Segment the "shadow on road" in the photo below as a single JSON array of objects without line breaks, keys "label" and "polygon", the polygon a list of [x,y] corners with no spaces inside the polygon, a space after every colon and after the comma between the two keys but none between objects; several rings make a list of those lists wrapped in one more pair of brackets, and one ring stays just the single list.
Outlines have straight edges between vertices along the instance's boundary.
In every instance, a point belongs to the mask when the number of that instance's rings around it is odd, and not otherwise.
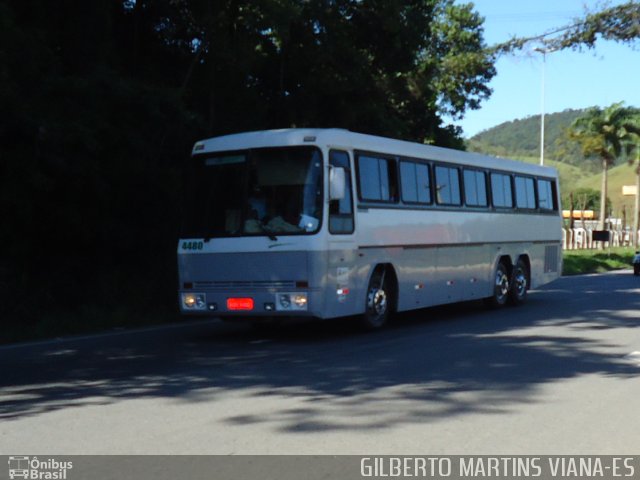
[{"label": "shadow on road", "polygon": [[0,419],[9,420],[82,405],[102,405],[135,398],[161,398],[177,402],[211,402],[236,396],[276,400],[282,397],[297,399],[296,407],[263,409],[258,401],[252,411],[234,411],[224,419],[230,427],[264,422],[279,430],[294,432],[387,428],[401,423],[434,421],[471,412],[499,413],[516,409],[522,404],[545,401],[542,388],[546,384],[591,374],[623,378],[638,377],[640,369],[625,359],[608,330],[639,327],[640,283],[629,274],[564,278],[531,295],[527,306],[487,312],[477,303],[429,309],[399,316],[394,325],[385,331],[361,335],[341,321],[295,325],[258,333],[239,325],[198,324],[180,329],[63,342],[41,346],[0,350]]}]

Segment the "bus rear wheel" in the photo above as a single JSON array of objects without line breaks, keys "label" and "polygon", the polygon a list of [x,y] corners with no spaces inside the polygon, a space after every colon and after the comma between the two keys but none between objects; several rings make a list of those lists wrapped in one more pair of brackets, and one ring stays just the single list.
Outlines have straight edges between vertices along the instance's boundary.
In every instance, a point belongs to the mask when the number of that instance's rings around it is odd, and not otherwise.
[{"label": "bus rear wheel", "polygon": [[367,330],[375,330],[384,326],[387,322],[391,311],[392,299],[389,279],[387,278],[385,269],[380,269],[373,274],[370,280],[366,295],[365,311],[360,320],[362,327]]},{"label": "bus rear wheel", "polygon": [[513,270],[509,295],[509,302],[514,305],[519,305],[525,302],[529,285],[528,284],[528,270],[527,266],[523,260],[519,259]]},{"label": "bus rear wheel", "polygon": [[493,279],[493,292],[492,296],[486,299],[485,302],[488,306],[495,308],[504,306],[507,302],[509,295],[510,285],[507,267],[503,261],[500,261],[497,266]]}]

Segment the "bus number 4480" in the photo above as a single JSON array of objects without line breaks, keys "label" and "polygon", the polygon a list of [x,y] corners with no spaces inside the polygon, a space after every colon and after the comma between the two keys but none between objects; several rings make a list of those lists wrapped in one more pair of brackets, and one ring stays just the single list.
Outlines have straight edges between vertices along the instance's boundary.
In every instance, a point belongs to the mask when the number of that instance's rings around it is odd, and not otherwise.
[{"label": "bus number 4480", "polygon": [[186,241],[182,243],[182,249],[185,250],[202,250],[203,248],[203,242],[201,241]]}]

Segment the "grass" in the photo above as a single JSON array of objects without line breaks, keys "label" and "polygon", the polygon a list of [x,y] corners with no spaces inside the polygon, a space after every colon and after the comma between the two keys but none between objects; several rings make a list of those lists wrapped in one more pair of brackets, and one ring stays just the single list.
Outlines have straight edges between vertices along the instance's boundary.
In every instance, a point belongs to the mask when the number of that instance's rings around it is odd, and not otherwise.
[{"label": "grass", "polygon": [[600,273],[613,270],[631,268],[634,254],[634,249],[630,247],[617,247],[610,250],[579,250],[565,251],[563,257],[563,275],[574,275],[592,273]]}]

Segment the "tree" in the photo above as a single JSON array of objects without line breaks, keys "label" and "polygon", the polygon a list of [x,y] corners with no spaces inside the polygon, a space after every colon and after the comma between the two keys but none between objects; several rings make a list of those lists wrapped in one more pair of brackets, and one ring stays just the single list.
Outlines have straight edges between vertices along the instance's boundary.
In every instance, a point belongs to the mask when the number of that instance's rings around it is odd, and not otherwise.
[{"label": "tree", "polygon": [[602,176],[599,224],[600,230],[605,228],[607,191],[608,169],[624,151],[626,143],[630,139],[635,127],[633,126],[634,110],[624,107],[622,101],[603,109],[596,107],[590,108],[583,116],[576,119],[571,125],[569,134],[572,139],[579,143],[585,156],[596,156],[600,159],[602,167]]},{"label": "tree", "polygon": [[175,242],[180,221],[180,169],[196,139],[236,131],[297,126],[340,127],[450,146],[461,146],[460,131],[443,123],[444,113],[460,117],[490,94],[487,84],[495,72],[483,39],[482,18],[468,5],[460,5],[451,0],[113,0],[98,2],[78,0],[0,0],[0,203],[3,207],[0,265],[0,342],[10,321],[20,333],[31,325],[66,322],[70,327],[88,322],[129,322],[142,315],[120,315],[120,307],[151,315],[172,311],[175,285]]},{"label": "tree", "polygon": [[[577,189],[568,193],[563,196],[562,203],[565,209],[569,209],[571,213],[569,220],[569,227],[573,229],[574,223],[573,213],[576,209],[582,213],[580,213],[580,217],[582,228],[585,228],[584,210],[596,211],[600,209],[600,192],[594,189],[588,188],[577,188]],[[611,202],[608,197],[606,208],[608,212],[611,208]]]},{"label": "tree", "polygon": [[[155,43],[155,51],[166,49],[166,55],[141,55],[139,71],[132,71],[119,35],[134,31],[121,2],[83,2],[79,0],[65,0],[54,5],[44,1],[0,0],[0,144],[0,202],[3,206],[3,228],[0,233],[0,342],[8,322],[20,325],[23,330],[37,323],[69,318],[79,309],[99,310],[103,319],[124,303],[144,311],[151,297],[123,298],[129,281],[165,290],[156,299],[172,295],[174,280],[171,270],[179,212],[180,162],[186,157],[196,138],[204,134],[199,118],[185,109],[166,70],[183,70],[153,29],[140,31],[141,44]],[[29,295],[38,290],[38,300],[28,301]],[[150,282],[144,283],[142,270],[146,270]]]},{"label": "tree", "polygon": [[584,18],[575,20],[572,24],[564,26],[536,36],[528,37],[513,37],[509,41],[493,46],[492,50],[495,55],[521,50],[533,42],[540,44],[547,50],[554,50],[570,48],[578,49],[584,47],[593,48],[598,39],[618,41],[624,43],[633,44],[640,39],[640,4],[633,0],[626,3],[606,8],[596,12],[587,12]]},{"label": "tree", "polygon": [[[574,208],[578,208],[580,210],[599,210],[600,206],[600,192],[591,188],[578,188],[573,191],[565,194],[562,201],[563,206]],[[607,208],[609,208],[611,204],[610,200],[607,198]],[[571,199],[573,199],[574,204],[571,204]]]},{"label": "tree", "polygon": [[459,129],[443,124],[444,113],[459,118],[469,109],[476,109],[491,93],[486,83],[496,74],[483,39],[482,19],[470,4],[455,5],[453,0],[346,0],[303,2],[298,0],[215,2],[200,0],[171,2],[177,8],[171,16],[158,18],[163,28],[158,30],[163,42],[191,57],[199,57],[186,88],[186,99],[190,106],[208,119],[210,135],[253,129],[314,126],[319,127],[332,126],[447,146],[462,146]]},{"label": "tree", "polygon": [[634,211],[633,228],[632,243],[634,247],[638,247],[638,234],[640,210],[640,113],[636,113],[632,119],[628,128],[631,132],[630,138],[626,141],[626,148],[628,156],[628,164],[635,165],[636,181],[636,193],[634,201]]},{"label": "tree", "polygon": [[558,38],[547,41],[549,48],[577,48],[585,46],[591,49],[599,38],[627,43],[633,43],[640,39],[640,5],[635,0],[631,0],[627,3],[603,9],[602,11],[588,13],[584,19],[577,21],[563,32]]},{"label": "tree", "polygon": [[467,109],[478,109],[482,100],[490,97],[491,91],[486,85],[496,73],[491,59],[483,50],[482,24],[484,20],[473,8],[473,4],[455,4],[450,0],[439,1],[436,10],[436,16],[432,25],[433,39],[426,39],[427,49],[421,56],[423,66],[435,71],[431,84],[440,97],[442,110],[460,119]]}]

